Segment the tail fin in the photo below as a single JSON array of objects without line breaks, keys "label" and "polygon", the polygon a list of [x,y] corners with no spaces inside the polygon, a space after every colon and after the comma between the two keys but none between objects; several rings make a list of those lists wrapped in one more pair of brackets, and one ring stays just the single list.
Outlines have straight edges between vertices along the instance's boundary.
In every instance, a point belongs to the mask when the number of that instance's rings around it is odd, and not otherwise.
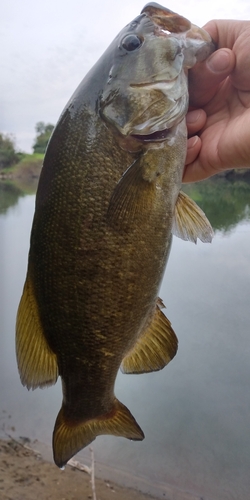
[{"label": "tail fin", "polygon": [[54,460],[56,465],[61,468],[66,464],[69,459],[82,449],[88,445],[99,435],[111,435],[125,437],[132,440],[143,440],[145,435],[130,412],[127,408],[115,398],[113,408],[109,414],[103,415],[98,418],[85,421],[76,425],[72,422],[66,420],[64,416],[63,406],[57,417],[53,434],[53,446]]}]

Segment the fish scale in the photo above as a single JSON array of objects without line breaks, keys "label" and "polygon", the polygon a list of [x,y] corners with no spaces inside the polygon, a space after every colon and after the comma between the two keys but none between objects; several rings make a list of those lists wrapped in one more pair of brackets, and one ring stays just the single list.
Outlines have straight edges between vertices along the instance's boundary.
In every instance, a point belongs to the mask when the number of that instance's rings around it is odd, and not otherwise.
[{"label": "fish scale", "polygon": [[114,395],[114,386],[119,367],[126,373],[143,373],[162,369],[176,354],[178,341],[170,323],[162,311],[164,306],[157,295],[169,255],[173,231],[183,239],[211,241],[212,228],[201,210],[180,191],[186,152],[187,137],[185,119],[188,104],[187,69],[215,49],[209,35],[182,17],[156,4],[148,4],[134,21],[124,28],[84,79],[66,106],[51,137],[46,153],[37,191],[36,205],[31,236],[27,276],[17,315],[16,338],[17,361],[22,383],[29,389],[54,384],[60,375],[62,381],[63,401],[53,431],[54,462],[61,468],[71,457],[101,434],[111,434],[135,440],[143,440],[143,432],[130,412]]}]

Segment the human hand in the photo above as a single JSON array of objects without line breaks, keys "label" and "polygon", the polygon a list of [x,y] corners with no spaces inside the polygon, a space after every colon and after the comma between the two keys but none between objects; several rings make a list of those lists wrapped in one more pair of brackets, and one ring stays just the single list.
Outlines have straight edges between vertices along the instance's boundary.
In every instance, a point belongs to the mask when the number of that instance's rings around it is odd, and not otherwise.
[{"label": "human hand", "polygon": [[201,180],[227,169],[250,167],[250,21],[234,21],[220,20],[218,21],[210,21],[205,27],[217,44],[219,50],[214,53],[205,61],[196,65],[190,72],[189,84],[190,98],[190,110],[187,116],[187,124],[189,136],[185,170],[182,182],[193,182]]}]

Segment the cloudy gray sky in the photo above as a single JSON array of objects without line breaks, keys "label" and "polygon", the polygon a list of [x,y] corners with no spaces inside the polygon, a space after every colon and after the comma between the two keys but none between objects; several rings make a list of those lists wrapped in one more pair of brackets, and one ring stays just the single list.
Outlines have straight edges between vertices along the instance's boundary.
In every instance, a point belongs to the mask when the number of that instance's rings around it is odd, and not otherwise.
[{"label": "cloudy gray sky", "polygon": [[[39,120],[55,124],[65,104],[81,80],[119,31],[138,14],[148,0],[9,0],[0,0],[1,10],[1,22],[0,33],[1,49],[0,72],[0,132],[15,134],[17,147],[30,153],[35,134],[34,126]],[[168,0],[160,3],[186,17],[194,23],[201,26],[212,18],[250,19],[250,0]]]}]

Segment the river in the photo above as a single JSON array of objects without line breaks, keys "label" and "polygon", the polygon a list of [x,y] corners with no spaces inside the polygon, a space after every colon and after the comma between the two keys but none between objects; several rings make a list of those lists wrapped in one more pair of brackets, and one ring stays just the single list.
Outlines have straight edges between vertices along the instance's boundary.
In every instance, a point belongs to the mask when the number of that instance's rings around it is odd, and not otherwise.
[{"label": "river", "polygon": [[[123,484],[140,488],[167,500],[177,500],[184,498],[188,500],[249,500],[250,490],[250,361],[250,184],[241,180],[216,179],[185,188],[205,211],[215,230],[213,244],[194,244],[175,238],[160,294],[167,307],[166,313],[172,324],[179,339],[179,350],[174,360],[161,372],[135,376],[119,374],[116,385],[116,395],[131,411],[146,435],[144,442],[131,442],[121,438],[101,436],[93,443],[98,473],[107,476],[109,470]],[[24,195],[23,190],[3,183],[0,187],[0,311],[0,421],[1,435],[25,436],[44,443],[51,457],[51,436],[55,419],[61,404],[61,387],[59,382],[52,388],[30,392],[21,385],[16,367],[14,334],[16,312],[25,278],[30,231],[34,208],[35,195]],[[88,461],[89,449],[78,454],[81,461]]]}]

